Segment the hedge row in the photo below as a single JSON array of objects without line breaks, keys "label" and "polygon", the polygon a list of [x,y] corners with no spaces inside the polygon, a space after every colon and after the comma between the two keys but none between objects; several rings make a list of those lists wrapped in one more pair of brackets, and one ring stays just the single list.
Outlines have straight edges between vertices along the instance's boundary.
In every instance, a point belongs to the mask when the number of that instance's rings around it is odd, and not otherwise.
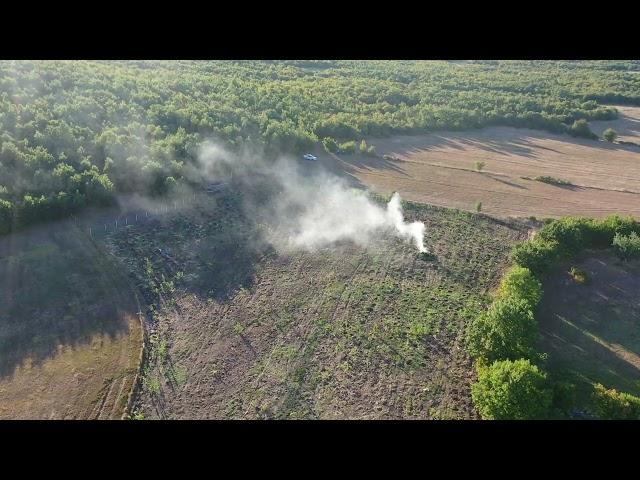
[{"label": "hedge row", "polygon": [[[560,261],[567,261],[586,248],[607,248],[614,244],[635,245],[636,236],[640,229],[640,223],[630,217],[625,218],[613,215],[601,220],[578,217],[570,217],[548,222],[533,239],[518,245],[512,250],[512,258],[515,264],[504,276],[493,302],[488,310],[475,319],[470,328],[469,337],[469,352],[476,360],[478,380],[472,387],[472,399],[483,419],[531,419],[548,418],[551,410],[553,390],[545,372],[535,364],[543,357],[534,349],[538,338],[538,331],[534,313],[542,295],[542,280],[549,268]],[[636,418],[640,401],[637,397],[597,387],[593,398],[600,418]],[[625,242],[623,238],[632,239]]]}]

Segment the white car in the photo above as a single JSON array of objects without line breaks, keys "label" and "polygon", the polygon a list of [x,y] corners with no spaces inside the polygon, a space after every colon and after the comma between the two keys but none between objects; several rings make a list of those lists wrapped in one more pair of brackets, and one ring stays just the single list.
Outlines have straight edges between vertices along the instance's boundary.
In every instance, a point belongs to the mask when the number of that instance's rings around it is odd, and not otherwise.
[{"label": "white car", "polygon": [[311,154],[307,153],[308,154],[304,154],[303,157],[305,160],[316,161],[317,159],[317,157]]}]

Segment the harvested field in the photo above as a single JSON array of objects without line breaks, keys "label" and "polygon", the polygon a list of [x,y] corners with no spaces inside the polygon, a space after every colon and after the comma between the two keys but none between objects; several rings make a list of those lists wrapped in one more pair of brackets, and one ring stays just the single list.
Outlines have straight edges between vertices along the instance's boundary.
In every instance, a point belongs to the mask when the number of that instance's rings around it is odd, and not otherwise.
[{"label": "harvested field", "polygon": [[41,226],[0,239],[0,350],[0,419],[119,419],[124,412],[138,366],[143,331],[138,319],[136,298],[127,281],[91,241],[69,221]]},{"label": "harvested field", "polygon": [[421,259],[413,247],[395,238],[382,237],[366,250],[347,244],[319,251],[282,255],[256,241],[250,225],[244,224],[233,203],[221,199],[200,205],[189,215],[168,216],[156,222],[129,226],[106,239],[109,250],[126,264],[151,306],[152,345],[144,375],[144,387],[136,406],[137,413],[153,418],[476,418],[469,392],[474,373],[463,343],[467,323],[487,305],[487,292],[498,281],[512,244],[527,235],[523,225],[497,222],[486,217],[432,207],[409,205],[406,216],[426,222],[426,244],[436,256],[430,260]]},{"label": "harvested field", "polygon": [[[573,263],[559,267],[551,273],[544,285],[544,296],[538,314],[542,336],[540,350],[549,354],[548,366],[552,373],[576,384],[579,398],[577,404],[582,407],[588,406],[593,384],[598,383],[640,396],[640,304],[638,296],[640,289],[640,261],[623,262],[609,252],[593,251],[586,252]],[[585,284],[576,283],[569,274],[569,269],[574,266],[586,272],[587,280]]]},{"label": "harvested field", "polygon": [[[482,202],[482,211],[500,217],[559,217],[567,215],[582,215],[602,217],[612,213],[640,215],[640,147],[607,143],[603,141],[576,139],[566,135],[556,135],[534,130],[503,127],[492,127],[477,131],[451,132],[417,136],[398,136],[385,139],[369,139],[369,143],[376,146],[378,157],[358,155],[330,155],[323,151],[316,152],[325,166],[350,178],[355,184],[362,184],[384,195],[397,190],[407,200],[473,211],[477,202]],[[624,139],[639,142],[640,107],[620,107],[621,118],[612,122],[594,122],[594,130],[599,132],[611,125],[618,129]],[[522,178],[533,178],[539,176],[548,176],[567,181],[573,185],[552,185]],[[475,162],[485,162],[481,172],[476,171]],[[382,155],[390,155],[395,159],[384,159]]]}]

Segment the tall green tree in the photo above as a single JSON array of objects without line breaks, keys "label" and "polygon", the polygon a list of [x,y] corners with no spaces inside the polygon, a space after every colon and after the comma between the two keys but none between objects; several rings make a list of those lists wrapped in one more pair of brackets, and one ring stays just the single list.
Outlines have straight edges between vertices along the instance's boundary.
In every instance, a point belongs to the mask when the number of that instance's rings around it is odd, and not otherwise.
[{"label": "tall green tree", "polygon": [[537,325],[529,304],[526,300],[515,297],[498,298],[489,308],[474,320],[470,328],[469,341],[469,351],[472,356],[488,363],[498,360],[523,358],[535,358],[536,354],[534,346],[538,336]]},{"label": "tall green tree", "polygon": [[527,359],[519,359],[514,361],[508,360],[494,362],[490,365],[478,368],[478,381],[472,385],[472,398],[482,418],[489,420],[517,420],[544,419],[548,417],[552,401],[552,392],[548,385],[546,374],[541,371]]}]

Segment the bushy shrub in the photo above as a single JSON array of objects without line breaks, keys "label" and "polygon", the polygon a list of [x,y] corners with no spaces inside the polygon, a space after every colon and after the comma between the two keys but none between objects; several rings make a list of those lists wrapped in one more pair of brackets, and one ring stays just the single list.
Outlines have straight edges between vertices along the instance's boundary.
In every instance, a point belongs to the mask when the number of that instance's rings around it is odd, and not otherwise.
[{"label": "bushy shrub", "polygon": [[607,389],[601,384],[596,384],[594,388],[593,400],[597,415],[601,419],[639,420],[640,420],[640,398],[631,394],[618,391],[614,389]]},{"label": "bushy shrub", "polygon": [[634,232],[640,233],[640,223],[630,216],[624,217],[617,215],[611,215],[601,220],[592,219],[589,242],[595,247],[605,248],[611,245],[616,234],[628,235]]},{"label": "bushy shrub", "polygon": [[512,260],[517,264],[528,269],[537,276],[547,271],[558,258],[560,246],[557,241],[543,241],[537,238],[531,241],[524,242],[515,246],[511,252]]},{"label": "bushy shrub", "polygon": [[537,323],[528,302],[520,298],[507,297],[497,299],[489,308],[475,319],[471,325],[469,336],[469,353],[474,357],[488,363],[498,360],[524,358],[535,358],[534,346],[538,336]]},{"label": "bushy shrub", "polygon": [[339,149],[339,147],[337,143],[334,139],[330,137],[327,137],[322,140],[322,144],[323,144],[325,150],[330,153],[336,153]]},{"label": "bushy shrub", "polygon": [[349,141],[339,145],[339,148],[341,152],[347,154],[351,154],[355,153],[356,149],[356,142],[354,141]]},{"label": "bushy shrub", "polygon": [[611,128],[607,128],[603,133],[603,138],[607,141],[611,143],[616,139],[617,135],[617,133]]},{"label": "bushy shrub", "polygon": [[586,284],[588,282],[589,278],[587,272],[579,268],[575,267],[571,267],[570,271],[569,273],[576,283],[582,284]]},{"label": "bushy shrub", "polygon": [[594,133],[592,132],[587,121],[583,119],[575,121],[569,131],[572,136],[585,138],[592,139],[596,139],[599,137]]},{"label": "bushy shrub", "polygon": [[640,258],[640,237],[637,233],[633,232],[628,235],[622,235],[619,233],[615,234],[612,244],[618,256],[623,259]]},{"label": "bushy shrub", "polygon": [[472,385],[472,398],[476,407],[483,419],[492,420],[512,420],[543,419],[548,417],[552,399],[552,391],[548,388],[546,375],[524,358],[513,361],[507,360],[495,362],[488,366],[478,368],[478,381]]},{"label": "bushy shrub", "polygon": [[543,292],[541,283],[532,273],[529,269],[516,265],[509,270],[504,276],[498,290],[498,298],[518,298],[526,301],[530,309],[535,309],[542,297]]},{"label": "bushy shrub", "polygon": [[563,256],[569,256],[577,253],[583,249],[588,245],[587,241],[588,237],[585,233],[590,227],[590,223],[589,219],[577,217],[566,217],[550,223],[544,226],[537,235],[537,238],[543,241],[554,242],[558,242],[559,246],[558,252]]}]

